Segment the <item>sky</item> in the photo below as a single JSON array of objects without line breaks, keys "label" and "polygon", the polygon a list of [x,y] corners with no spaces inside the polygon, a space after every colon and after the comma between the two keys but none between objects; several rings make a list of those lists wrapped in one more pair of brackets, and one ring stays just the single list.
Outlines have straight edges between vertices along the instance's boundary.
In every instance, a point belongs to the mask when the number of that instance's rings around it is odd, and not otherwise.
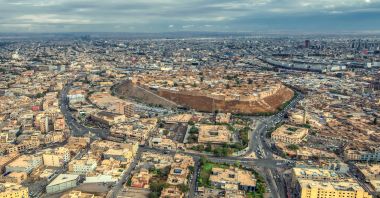
[{"label": "sky", "polygon": [[301,32],[310,33],[315,32],[319,33],[328,32],[380,32],[380,0],[0,0],[0,32],[166,32],[189,31],[232,32]]}]

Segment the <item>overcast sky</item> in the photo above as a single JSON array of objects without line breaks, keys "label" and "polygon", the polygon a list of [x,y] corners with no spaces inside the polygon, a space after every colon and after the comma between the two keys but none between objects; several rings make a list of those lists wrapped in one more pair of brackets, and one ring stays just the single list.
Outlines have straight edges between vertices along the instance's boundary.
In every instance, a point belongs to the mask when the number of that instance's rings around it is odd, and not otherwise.
[{"label": "overcast sky", "polygon": [[380,31],[380,0],[0,0],[0,32],[160,32],[183,31],[225,31],[229,32],[242,31],[290,31],[313,32],[356,31]]}]

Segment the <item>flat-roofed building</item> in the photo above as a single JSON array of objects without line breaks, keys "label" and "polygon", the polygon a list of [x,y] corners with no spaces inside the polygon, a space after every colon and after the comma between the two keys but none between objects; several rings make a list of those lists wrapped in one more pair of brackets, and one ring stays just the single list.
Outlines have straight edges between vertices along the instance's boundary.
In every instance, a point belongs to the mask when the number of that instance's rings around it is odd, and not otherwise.
[{"label": "flat-roofed building", "polygon": [[83,191],[73,190],[61,196],[60,198],[104,198],[104,196],[96,196],[95,194],[82,192]]},{"label": "flat-roofed building", "polygon": [[6,166],[6,171],[9,172],[24,172],[28,174],[32,172],[33,170],[41,165],[42,165],[42,157],[43,156],[35,154],[37,155],[23,155],[18,158]]},{"label": "flat-roofed building", "polygon": [[125,122],[125,115],[123,114],[119,114],[105,111],[101,111],[96,113],[95,113],[91,115],[91,117],[92,119],[101,123],[109,126],[123,122]]},{"label": "flat-roofed building", "polygon": [[58,118],[54,120],[54,124],[53,124],[55,132],[56,131],[60,131],[64,130],[66,126],[65,121],[65,119],[63,118]]},{"label": "flat-roofed building", "polygon": [[379,197],[380,193],[380,180],[370,180],[369,182],[372,188],[377,194]]},{"label": "flat-roofed building", "polygon": [[47,150],[42,156],[43,158],[43,162],[45,166],[54,167],[60,167],[62,166],[70,160],[70,152],[67,148],[61,147],[55,149],[54,150],[52,149]]},{"label": "flat-roofed building", "polygon": [[1,175],[0,178],[0,182],[7,182],[20,184],[25,181],[28,177],[27,173],[23,172],[10,172],[12,173]]},{"label": "flat-roofed building", "polygon": [[202,124],[200,125],[199,126],[199,131],[198,142],[201,143],[208,143],[219,144],[228,143],[230,142],[231,134],[227,126],[223,125],[208,125]]},{"label": "flat-roofed building", "polygon": [[340,181],[343,177],[344,179],[344,174],[340,174],[332,170],[323,169],[315,168],[293,168],[292,171],[292,182],[293,186],[295,185],[299,178],[300,179],[305,179],[319,181]]},{"label": "flat-roofed building", "polygon": [[366,150],[348,149],[347,148],[344,152],[344,156],[346,160],[359,161],[371,161],[380,162],[380,148],[376,148],[378,149]]},{"label": "flat-roofed building", "polygon": [[193,116],[190,114],[177,114],[179,115],[175,115],[164,118],[164,121],[167,123],[187,123],[191,120]]},{"label": "flat-roofed building", "polygon": [[353,181],[354,180],[336,182],[332,181],[316,181],[304,179],[299,179],[295,189],[297,197],[304,198],[336,198],[340,197],[349,198],[372,198],[372,195],[368,194],[358,183]]},{"label": "flat-roofed building", "polygon": [[10,183],[6,182],[7,183],[0,183],[0,197],[3,198],[29,198],[29,195],[28,188],[18,184],[14,183]]},{"label": "flat-roofed building", "polygon": [[218,123],[229,123],[231,118],[231,113],[218,113],[216,117],[216,120],[214,120]]},{"label": "flat-roofed building", "polygon": [[297,144],[301,143],[304,138],[308,135],[308,129],[294,126],[288,125],[285,124],[280,127],[273,132],[272,131],[271,138],[272,140],[290,144]]},{"label": "flat-roofed building", "polygon": [[237,168],[231,167],[226,169],[220,168],[212,168],[212,173],[210,177],[210,181],[213,186],[227,190],[235,190],[254,191],[256,187],[256,179],[252,172]]},{"label": "flat-roofed building", "polygon": [[149,187],[149,182],[152,176],[150,175],[148,170],[143,168],[141,168],[139,172],[133,175],[133,177],[131,179],[131,187],[140,188],[144,188],[148,189]]},{"label": "flat-roofed building", "polygon": [[7,165],[18,157],[19,157],[19,154],[7,154],[9,155],[1,156],[0,157],[0,173],[3,173],[5,170],[6,165]]},{"label": "flat-roofed building", "polygon": [[356,166],[359,171],[359,176],[368,183],[369,183],[375,192],[379,195],[380,195],[380,165],[378,164],[356,164]]},{"label": "flat-roofed building", "polygon": [[132,117],[134,114],[134,104],[130,102],[120,99],[108,93],[99,92],[93,94],[89,97],[90,101],[98,106],[99,108],[104,109],[111,112],[124,115],[127,117]]},{"label": "flat-roofed building", "polygon": [[79,179],[79,175],[65,174],[60,174],[48,185],[46,187],[46,192],[49,194],[51,194],[65,191],[72,188],[76,187],[78,184]]},{"label": "flat-roofed building", "polygon": [[70,173],[71,172],[75,174],[81,174],[86,175],[91,172],[95,170],[97,166],[97,161],[94,159],[82,159],[78,160],[73,160],[69,163],[68,168]]},{"label": "flat-roofed building", "polygon": [[175,186],[170,186],[172,187],[165,188],[161,191],[161,195],[160,198],[183,198],[185,197],[183,192],[177,187]]}]

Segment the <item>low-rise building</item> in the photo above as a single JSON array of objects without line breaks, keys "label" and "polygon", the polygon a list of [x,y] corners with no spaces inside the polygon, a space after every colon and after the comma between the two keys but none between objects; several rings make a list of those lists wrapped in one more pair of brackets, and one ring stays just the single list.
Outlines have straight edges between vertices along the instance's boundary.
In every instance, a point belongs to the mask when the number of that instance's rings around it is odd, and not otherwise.
[{"label": "low-rise building", "polygon": [[6,182],[8,183],[1,183],[0,186],[0,197],[5,198],[29,198],[28,188],[15,183],[10,183]]},{"label": "low-rise building", "polygon": [[349,149],[345,149],[344,154],[344,156],[346,160],[355,161],[369,161],[380,162],[380,148],[376,148],[376,149],[365,150]]},{"label": "low-rise building", "polygon": [[70,160],[70,153],[68,149],[63,147],[60,147],[54,150],[50,149],[45,152],[42,156],[43,158],[43,162],[45,166],[54,167],[60,167],[62,166]]},{"label": "low-rise building", "polygon": [[200,125],[199,126],[199,131],[198,142],[201,143],[208,143],[219,144],[228,143],[230,142],[231,134],[227,126],[223,125],[208,125],[202,124]]},{"label": "low-rise building", "polygon": [[160,198],[184,198],[184,194],[178,187],[172,186],[171,187],[165,188],[162,190]]},{"label": "low-rise building", "polygon": [[19,154],[7,154],[9,155],[1,156],[0,157],[0,173],[2,174],[5,170],[5,168],[7,165],[18,157],[19,157]]},{"label": "low-rise building", "polygon": [[189,167],[194,166],[194,162],[193,157],[180,154],[176,154],[174,157],[174,161],[171,166],[171,169],[168,176],[167,183],[171,185],[178,185],[183,184],[187,185],[188,181],[188,175],[190,174]]},{"label": "low-rise building", "polygon": [[292,171],[292,183],[294,187],[295,185],[299,179],[304,179],[318,181],[339,181],[343,178],[345,178],[344,174],[340,174],[332,170],[323,169],[317,168],[293,168]]},{"label": "low-rise building", "polygon": [[48,185],[46,187],[46,192],[49,194],[51,194],[65,191],[69,189],[73,188],[77,186],[79,181],[79,177],[78,175],[66,174],[60,174]]},{"label": "low-rise building", "polygon": [[37,155],[23,155],[18,158],[6,166],[6,171],[9,172],[24,172],[28,174],[32,172],[33,170],[41,165],[42,165],[42,157],[43,156],[35,154]]},{"label": "low-rise building", "polygon": [[123,114],[119,114],[105,111],[102,111],[95,113],[91,115],[91,118],[96,121],[109,126],[120,123],[125,121],[125,115]]},{"label": "low-rise building", "polygon": [[163,119],[164,121],[165,122],[170,124],[177,123],[187,123],[191,120],[193,116],[190,114],[177,114],[179,115],[175,115],[167,117]]},{"label": "low-rise building", "polygon": [[368,194],[357,182],[351,181],[318,181],[303,179],[299,179],[295,188],[296,196],[302,198],[334,198],[338,197],[355,198],[372,198],[372,195]]},{"label": "low-rise building", "polygon": [[210,181],[213,186],[224,189],[229,190],[235,190],[254,191],[256,187],[256,179],[254,175],[249,171],[240,169],[238,168],[231,167],[226,169],[220,168],[212,168],[212,173],[210,177]]},{"label": "low-rise building", "polygon": [[231,118],[231,113],[218,113],[216,117],[216,120],[214,120],[218,123],[229,123]]},{"label": "low-rise building", "polygon": [[297,144],[301,143],[304,138],[308,135],[308,129],[306,128],[297,127],[284,124],[286,125],[283,125],[274,131],[272,132],[271,137],[272,140],[282,142],[289,144]]},{"label": "low-rise building", "polygon": [[95,194],[82,192],[83,191],[73,190],[71,191],[67,193],[66,193],[59,198],[103,198],[106,196],[96,196]]},{"label": "low-rise building", "polygon": [[25,181],[28,177],[27,173],[23,172],[11,172],[11,173],[3,175],[0,176],[0,182],[7,182],[20,184]]},{"label": "low-rise building", "polygon": [[131,179],[131,186],[137,188],[149,188],[149,183],[151,176],[149,173],[149,171],[147,169],[141,168],[139,172],[133,175],[133,177]]},{"label": "low-rise building", "polygon": [[73,160],[69,163],[68,168],[69,172],[71,172],[75,174],[81,174],[86,175],[91,172],[95,170],[97,166],[97,161],[94,159],[82,159],[78,160]]}]

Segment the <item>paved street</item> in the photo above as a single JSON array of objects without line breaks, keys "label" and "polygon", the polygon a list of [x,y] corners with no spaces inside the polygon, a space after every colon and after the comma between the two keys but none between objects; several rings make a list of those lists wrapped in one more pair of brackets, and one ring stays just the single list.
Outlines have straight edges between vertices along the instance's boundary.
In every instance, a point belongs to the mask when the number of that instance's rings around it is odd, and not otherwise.
[{"label": "paved street", "polygon": [[[286,193],[285,194],[286,187],[282,178],[282,174],[278,171],[278,167],[282,167],[285,162],[284,160],[274,159],[271,145],[266,141],[265,137],[267,130],[273,127],[284,119],[284,116],[287,111],[295,106],[298,101],[303,98],[302,94],[298,93],[298,96],[286,107],[281,111],[274,115],[267,117],[251,117],[256,123],[255,130],[251,131],[248,151],[245,156],[250,155],[253,151],[259,159],[253,159],[245,157],[215,157],[193,152],[186,152],[180,151],[183,153],[192,156],[196,159],[198,159],[203,156],[207,157],[211,161],[218,163],[222,163],[233,164],[237,162],[241,163],[244,166],[254,168],[261,167],[263,170],[264,176],[272,193],[272,197],[281,198],[285,197]],[[77,122],[77,120],[72,116],[68,107],[67,94],[71,86],[68,85],[62,90],[60,99],[61,103],[61,110],[65,117],[68,124],[72,131],[72,136],[82,136],[90,132],[94,133],[98,138],[107,139],[108,132],[106,129],[90,128],[84,126]],[[174,151],[162,149],[145,147],[140,147],[137,156],[134,160],[129,168],[124,173],[121,180],[115,185],[113,189],[109,192],[107,197],[115,198],[122,188],[124,183],[129,179],[132,171],[135,167],[138,159],[142,152],[149,151],[170,154],[174,154],[179,151]],[[189,197],[193,197],[195,195],[196,187],[196,174],[199,167],[199,159],[197,161],[192,179],[189,193]]]}]

